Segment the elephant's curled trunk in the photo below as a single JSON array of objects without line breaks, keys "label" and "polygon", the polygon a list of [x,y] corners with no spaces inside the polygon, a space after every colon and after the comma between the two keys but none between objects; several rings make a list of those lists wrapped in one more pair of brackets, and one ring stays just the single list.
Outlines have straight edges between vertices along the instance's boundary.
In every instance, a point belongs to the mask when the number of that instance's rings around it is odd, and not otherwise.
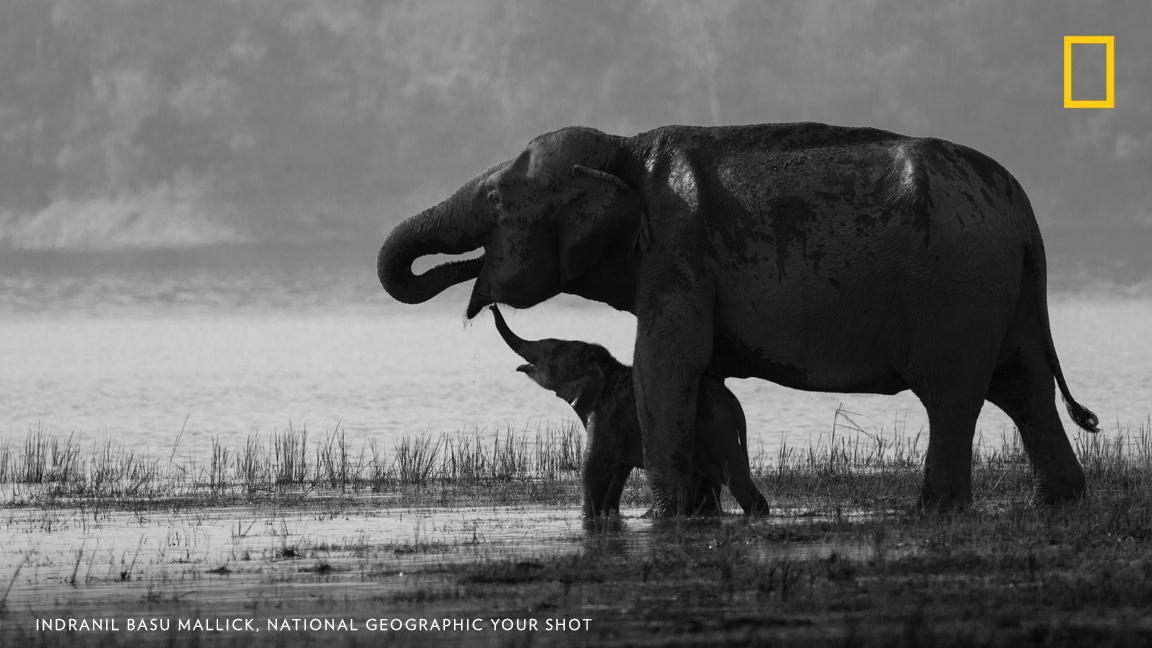
[{"label": "elephant's curled trunk", "polygon": [[480,248],[482,237],[490,226],[487,210],[482,207],[482,196],[478,196],[479,177],[466,184],[445,201],[400,223],[389,235],[379,251],[377,262],[378,277],[383,288],[394,298],[404,303],[413,304],[425,302],[450,286],[478,277],[484,257],[454,261],[438,265],[419,275],[412,273],[412,264],[419,257],[432,254],[460,254]]}]

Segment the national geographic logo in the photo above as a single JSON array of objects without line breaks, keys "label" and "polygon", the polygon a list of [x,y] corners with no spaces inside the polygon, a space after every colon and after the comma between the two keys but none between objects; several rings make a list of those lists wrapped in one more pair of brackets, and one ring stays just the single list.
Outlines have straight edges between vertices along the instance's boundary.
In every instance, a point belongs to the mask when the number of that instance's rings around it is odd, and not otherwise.
[{"label": "national geographic logo", "polygon": [[[1109,35],[1091,36],[1066,36],[1063,41],[1063,99],[1065,108],[1103,108],[1110,109],[1114,108],[1114,36]],[[1105,97],[1101,99],[1073,99],[1073,51],[1075,45],[1103,45],[1105,57]]]}]

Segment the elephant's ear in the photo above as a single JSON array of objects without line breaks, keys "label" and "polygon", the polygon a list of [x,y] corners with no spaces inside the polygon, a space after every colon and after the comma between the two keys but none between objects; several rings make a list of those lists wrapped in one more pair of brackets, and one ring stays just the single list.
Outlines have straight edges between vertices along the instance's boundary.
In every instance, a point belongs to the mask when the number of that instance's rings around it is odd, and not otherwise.
[{"label": "elephant's ear", "polygon": [[582,275],[613,250],[625,250],[635,245],[645,251],[651,244],[651,236],[643,203],[638,195],[616,175],[575,164],[570,182],[564,193],[566,212],[562,217],[560,236],[560,266],[562,281],[569,281]]},{"label": "elephant's ear", "polygon": [[605,378],[603,372],[598,365],[592,364],[588,373],[566,383],[557,386],[554,391],[559,397],[567,402],[578,412],[593,409],[598,406],[602,394]]}]

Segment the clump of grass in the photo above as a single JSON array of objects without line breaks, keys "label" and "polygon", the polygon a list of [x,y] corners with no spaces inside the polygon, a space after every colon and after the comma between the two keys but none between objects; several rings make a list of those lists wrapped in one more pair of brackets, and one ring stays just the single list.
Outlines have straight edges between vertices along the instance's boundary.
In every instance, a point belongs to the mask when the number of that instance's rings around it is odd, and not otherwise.
[{"label": "clump of grass", "polygon": [[584,447],[584,432],[577,423],[571,422],[561,427],[547,427],[542,434],[537,434],[535,446],[535,470],[539,473],[555,477],[567,473],[579,471],[583,463]]},{"label": "clump of grass", "polygon": [[208,472],[208,487],[214,492],[218,492],[226,488],[228,484],[228,480],[229,450],[221,445],[218,437],[213,437],[212,442],[212,448]]},{"label": "clump of grass", "polygon": [[272,446],[274,453],[274,462],[275,484],[282,486],[291,486],[305,484],[308,475],[307,454],[307,429],[303,427],[298,434],[291,424],[284,433],[273,436]]},{"label": "clump of grass", "polygon": [[250,492],[255,490],[267,480],[267,468],[269,464],[264,447],[259,440],[259,436],[255,434],[248,434],[243,451],[235,458],[236,481],[244,485],[245,489]]},{"label": "clump of grass", "polygon": [[345,432],[338,424],[336,429],[316,446],[316,465],[319,473],[318,477],[327,487],[345,490],[359,482],[363,455],[362,450],[360,456],[354,464],[351,460]]},{"label": "clump of grass", "polygon": [[433,477],[442,445],[442,439],[433,440],[429,435],[416,438],[404,437],[396,444],[394,464],[399,481],[402,485],[418,486],[427,484]]},{"label": "clump of grass", "polygon": [[381,453],[378,449],[375,438],[369,441],[369,449],[370,455],[365,472],[366,476],[365,481],[370,489],[377,492],[387,490],[392,481],[391,471],[388,470]]},{"label": "clump of grass", "polygon": [[16,463],[17,469],[14,480],[23,483],[37,484],[67,482],[73,480],[79,472],[79,448],[71,434],[65,439],[47,435],[41,427],[37,426],[35,430],[26,437],[23,455]]},{"label": "clump of grass", "polygon": [[1152,467],[1152,416],[1149,420],[1135,431],[1130,427],[1121,428],[1117,423],[1116,434],[1109,436],[1094,434],[1078,433],[1074,438],[1075,450],[1081,461],[1087,480],[1104,480],[1125,483],[1146,475]]},{"label": "clump of grass", "polygon": [[490,461],[488,455],[483,446],[479,433],[471,435],[464,435],[454,438],[445,438],[445,457],[443,467],[443,475],[452,480],[474,482],[484,478]]},{"label": "clump of grass", "polygon": [[436,473],[440,480],[466,483],[520,481],[535,479],[554,480],[579,470],[583,451],[582,434],[574,425],[558,428],[549,426],[533,435],[529,430],[515,431],[511,429],[496,430],[490,435],[481,430],[475,430],[470,434],[442,436],[443,460]]},{"label": "clump of grass", "polygon": [[532,468],[529,459],[527,438],[523,436],[518,437],[509,431],[503,435],[497,433],[493,440],[492,479],[507,481],[526,478],[531,474]]}]

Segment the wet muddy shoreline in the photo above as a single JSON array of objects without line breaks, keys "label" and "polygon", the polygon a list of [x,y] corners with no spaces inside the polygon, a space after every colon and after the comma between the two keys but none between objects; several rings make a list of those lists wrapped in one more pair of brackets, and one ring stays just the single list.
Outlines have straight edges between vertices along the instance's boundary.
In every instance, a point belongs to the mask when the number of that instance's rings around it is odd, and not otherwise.
[{"label": "wet muddy shoreline", "polygon": [[[10,540],[0,552],[0,573],[14,575],[1,617],[6,645],[217,645],[355,645],[383,639],[402,645],[620,645],[713,642],[838,645],[856,636],[863,645],[880,645],[912,635],[944,645],[1031,643],[1070,645],[1087,637],[1152,637],[1152,618],[1139,605],[1152,598],[1152,552],[1145,538],[1077,527],[1074,511],[1041,514],[1022,497],[984,501],[958,517],[925,516],[890,507],[827,508],[826,502],[789,502],[764,518],[685,519],[657,522],[640,517],[645,507],[628,508],[611,524],[585,524],[574,501],[564,505],[379,506],[378,498],[329,497],[309,502],[129,510],[24,506],[5,509],[3,522]],[[992,628],[973,615],[976,609],[999,619]],[[1099,494],[1093,504],[1116,503],[1116,494]]]}]

